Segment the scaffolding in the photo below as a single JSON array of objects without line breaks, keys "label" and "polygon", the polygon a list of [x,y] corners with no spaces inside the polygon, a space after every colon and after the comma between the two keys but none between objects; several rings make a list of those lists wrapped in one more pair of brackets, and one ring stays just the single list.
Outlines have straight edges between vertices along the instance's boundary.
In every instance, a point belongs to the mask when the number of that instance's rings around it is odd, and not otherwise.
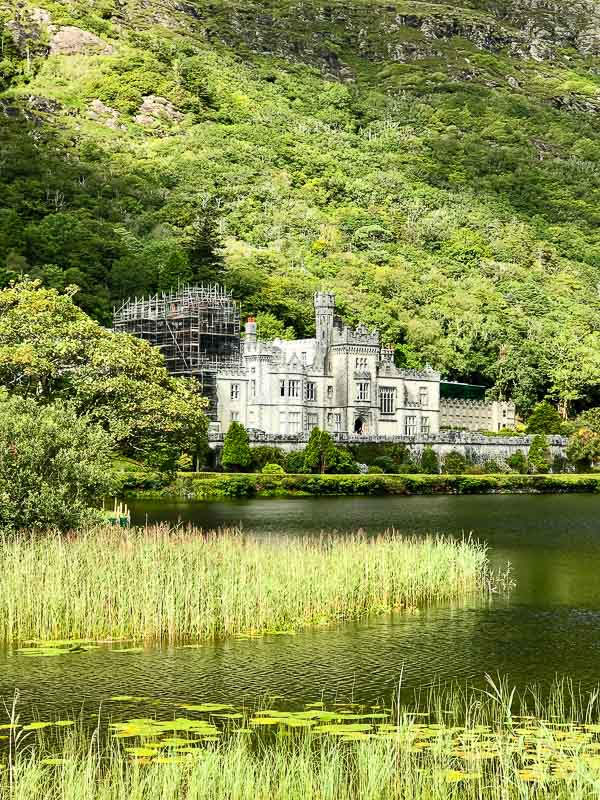
[{"label": "scaffolding", "polygon": [[130,298],[114,311],[114,331],[132,334],[159,348],[164,357],[169,373],[175,376],[193,377],[200,382],[203,394],[210,400],[209,416],[216,420],[217,408],[217,396],[216,383],[218,369],[222,367],[239,367],[241,359],[240,346],[240,308],[230,292],[217,285],[204,286],[187,286],[171,292],[159,294],[146,298]]}]

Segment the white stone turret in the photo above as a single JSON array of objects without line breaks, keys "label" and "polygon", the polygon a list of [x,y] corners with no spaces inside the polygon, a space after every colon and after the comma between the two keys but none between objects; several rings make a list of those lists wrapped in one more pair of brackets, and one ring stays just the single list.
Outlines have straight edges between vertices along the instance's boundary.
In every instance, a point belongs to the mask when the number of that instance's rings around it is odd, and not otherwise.
[{"label": "white stone turret", "polygon": [[335,295],[330,292],[317,292],[314,296],[314,302],[316,322],[316,339],[317,345],[323,348],[327,348],[331,341],[334,323]]}]

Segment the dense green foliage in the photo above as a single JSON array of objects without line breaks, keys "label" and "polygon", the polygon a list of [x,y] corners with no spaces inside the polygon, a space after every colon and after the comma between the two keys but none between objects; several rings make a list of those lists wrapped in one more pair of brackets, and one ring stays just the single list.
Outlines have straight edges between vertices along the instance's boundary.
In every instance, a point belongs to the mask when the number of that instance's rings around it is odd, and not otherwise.
[{"label": "dense green foliage", "polygon": [[308,473],[317,473],[352,474],[358,471],[357,466],[348,450],[337,446],[329,433],[314,427],[311,433],[309,440],[303,451],[303,459],[301,472]]},{"label": "dense green foliage", "polygon": [[221,460],[223,468],[229,471],[243,471],[249,468],[252,462],[252,457],[249,442],[248,432],[242,424],[233,420],[225,436]]},{"label": "dense green foliage", "polygon": [[520,450],[510,455],[507,459],[507,465],[513,470],[521,474],[526,474],[528,471],[528,463],[527,456],[521,451]]},{"label": "dense green foliage", "polygon": [[430,447],[425,447],[421,457],[421,471],[426,474],[439,474],[439,460],[436,452]]},{"label": "dense green foliage", "polygon": [[358,496],[451,494],[471,494],[525,492],[571,492],[600,493],[600,476],[595,474],[502,474],[450,475],[386,475],[380,474],[364,475],[298,474],[276,475],[246,474],[201,474],[178,475],[177,479],[167,484],[156,474],[132,474],[123,478],[122,491],[127,496],[143,498],[180,498],[202,500],[221,498],[244,498],[278,496],[325,496],[329,495]]},{"label": "dense green foliage", "polygon": [[442,460],[442,472],[449,474],[461,474],[465,472],[467,465],[467,460],[460,452],[453,450],[445,455]]},{"label": "dense green foliage", "polygon": [[5,395],[0,400],[0,529],[32,530],[50,528],[67,531],[100,519],[99,504],[111,487],[110,470],[111,441],[106,432],[86,418],[77,415],[73,407],[60,402],[41,406],[33,398],[9,397]]},{"label": "dense green foliage", "polygon": [[529,451],[528,458],[530,466],[535,472],[542,473],[546,473],[549,471],[551,462],[549,450],[545,434],[538,434],[533,437]]},{"label": "dense green foliage", "polygon": [[[100,321],[109,323],[112,303],[129,294],[168,288],[179,280],[219,280],[233,289],[248,311],[258,312],[261,332],[312,334],[311,295],[320,286],[335,289],[345,318],[378,326],[408,367],[431,363],[452,377],[483,382],[527,410],[547,395],[566,412],[596,404],[600,370],[600,299],[597,288],[600,259],[600,154],[597,147],[599,71],[589,46],[593,8],[580,12],[561,0],[549,10],[523,4],[458,1],[453,6],[400,4],[398,13],[384,2],[319,3],[209,1],[23,0],[17,9],[12,1],[2,4],[0,72],[0,281],[28,273],[51,287],[79,284],[78,303]],[[113,49],[105,54],[47,52],[54,32],[31,15],[31,7],[47,9],[55,25],[72,25],[93,32]],[[144,97],[159,96],[172,104],[149,116],[139,115]]]},{"label": "dense green foliage", "polygon": [[579,470],[586,471],[597,465],[600,461],[600,408],[596,407],[586,411],[578,417],[574,424],[575,429],[570,437],[567,449],[567,457]]},{"label": "dense green foliage", "polygon": [[264,474],[278,475],[285,474],[285,470],[281,465],[273,463],[269,463],[264,466],[261,471]]},{"label": "dense green foliage", "polygon": [[563,429],[563,421],[557,409],[548,402],[544,401],[536,405],[527,420],[527,434],[561,434]]},{"label": "dense green foliage", "polygon": [[35,398],[43,404],[58,399],[69,400],[78,414],[85,415],[109,432],[115,448],[162,469],[174,469],[181,453],[195,454],[206,449],[207,433],[205,403],[194,381],[169,377],[160,352],[141,340],[124,334],[113,334],[91,319],[74,304],[72,289],[60,294],[57,290],[40,288],[35,282],[25,282],[0,290],[0,385],[11,394]]}]

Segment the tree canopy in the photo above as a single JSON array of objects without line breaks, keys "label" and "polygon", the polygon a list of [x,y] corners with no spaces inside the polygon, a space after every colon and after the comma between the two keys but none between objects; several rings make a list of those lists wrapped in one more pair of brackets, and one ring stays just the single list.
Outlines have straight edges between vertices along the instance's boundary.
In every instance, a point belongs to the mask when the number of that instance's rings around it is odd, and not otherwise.
[{"label": "tree canopy", "polygon": [[[274,0],[264,14],[256,2],[169,3],[117,4],[115,0],[55,0],[46,3],[53,25],[73,25],[100,36],[110,48],[104,56],[49,54],[50,28],[36,20],[34,0],[22,0],[12,12],[1,12],[0,124],[0,285],[28,274],[58,291],[77,283],[76,304],[107,326],[112,303],[130,294],[158,291],[183,281],[218,281],[231,288],[247,312],[259,314],[261,335],[312,335],[311,296],[318,287],[335,290],[346,320],[378,327],[408,367],[431,363],[452,379],[485,384],[493,395],[513,398],[523,414],[547,396],[569,416],[599,402],[600,364],[600,229],[599,74],[595,57],[579,48],[582,19],[562,0],[552,6],[562,23],[553,32],[563,43],[534,60],[523,54],[521,39],[499,49],[488,32],[499,30],[502,42],[537,31],[537,8],[511,3],[454,3],[455,35],[436,37],[434,49],[422,29],[438,25],[435,4],[421,4],[410,12],[408,27],[393,24],[391,5],[376,0],[352,4],[353,25],[323,21],[313,0],[298,5]],[[163,97],[163,113],[139,114],[147,97]]]},{"label": "tree canopy", "polygon": [[0,399],[0,529],[29,530],[53,528],[62,531],[72,530],[88,523],[100,521],[99,502],[110,490],[110,460],[112,443],[108,434],[89,419],[76,413],[73,406],[60,401],[44,405],[39,404],[31,397],[8,397],[4,392]]},{"label": "tree canopy", "polygon": [[180,453],[194,454],[205,447],[207,431],[206,405],[195,380],[170,377],[159,351],[140,339],[124,334],[116,334],[104,329],[74,304],[75,289],[70,288],[63,292],[41,287],[38,282],[25,281],[0,290],[0,385],[13,394],[47,403],[59,399],[70,401],[76,411],[102,426],[110,435],[115,448],[128,455],[148,461],[162,468],[172,467]]}]

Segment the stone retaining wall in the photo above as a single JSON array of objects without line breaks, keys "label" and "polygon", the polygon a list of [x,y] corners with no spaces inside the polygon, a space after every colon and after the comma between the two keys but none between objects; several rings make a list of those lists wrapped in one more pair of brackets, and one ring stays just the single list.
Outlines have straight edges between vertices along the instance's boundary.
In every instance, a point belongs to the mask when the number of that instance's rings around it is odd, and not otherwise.
[{"label": "stone retaining wall", "polygon": [[[419,456],[425,447],[431,446],[441,460],[450,451],[457,451],[476,464],[492,460],[503,461],[511,455],[519,451],[527,455],[533,436],[492,436],[462,431],[443,431],[437,434],[409,436],[365,436],[339,433],[331,435],[335,441],[342,446],[346,445],[372,443],[381,444],[404,443],[414,456]],[[274,446],[288,452],[305,448],[309,438],[309,433],[281,435],[274,435],[250,430],[249,435],[251,446]],[[565,456],[567,439],[560,436],[546,436],[551,456]],[[210,444],[213,449],[220,450],[223,444],[224,434],[211,433],[209,437]]]}]

